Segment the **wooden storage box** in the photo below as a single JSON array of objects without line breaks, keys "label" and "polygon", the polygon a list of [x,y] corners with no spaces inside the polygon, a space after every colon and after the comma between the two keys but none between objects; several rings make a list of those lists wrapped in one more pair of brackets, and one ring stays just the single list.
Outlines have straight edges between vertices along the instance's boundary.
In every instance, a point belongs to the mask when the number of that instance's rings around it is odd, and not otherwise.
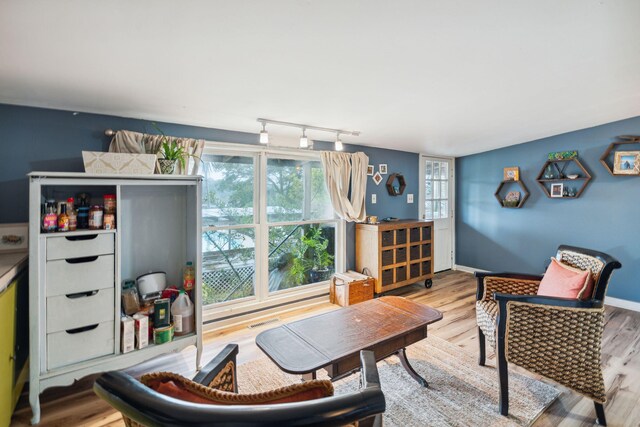
[{"label": "wooden storage box", "polygon": [[336,273],[332,278],[330,288],[330,302],[344,307],[372,299],[374,295],[375,280],[371,277],[353,271],[349,271],[345,273]]}]

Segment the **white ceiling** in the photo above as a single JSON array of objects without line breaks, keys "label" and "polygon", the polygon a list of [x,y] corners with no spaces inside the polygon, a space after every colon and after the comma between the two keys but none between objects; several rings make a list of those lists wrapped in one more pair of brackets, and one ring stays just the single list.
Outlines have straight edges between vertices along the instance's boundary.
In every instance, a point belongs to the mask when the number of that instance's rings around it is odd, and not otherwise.
[{"label": "white ceiling", "polygon": [[[640,115],[640,0],[533,0],[529,1],[475,0],[404,1],[294,0],[213,1],[141,0],[96,1],[92,0],[0,0],[0,102],[107,114],[251,132],[258,132],[257,117],[360,130],[361,137],[343,137],[344,142],[444,155],[464,155]],[[310,133],[312,138],[331,139],[331,135]],[[272,133],[287,132],[286,128],[269,128]]]}]

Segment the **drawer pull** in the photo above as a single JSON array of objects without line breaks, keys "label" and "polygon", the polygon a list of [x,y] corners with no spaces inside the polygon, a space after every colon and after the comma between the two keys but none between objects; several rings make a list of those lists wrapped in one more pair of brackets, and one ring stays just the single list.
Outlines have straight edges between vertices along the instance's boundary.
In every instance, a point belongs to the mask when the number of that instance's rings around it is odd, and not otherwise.
[{"label": "drawer pull", "polygon": [[72,264],[86,263],[96,261],[98,258],[98,256],[87,256],[89,257],[74,258],[65,260],[67,263]]},{"label": "drawer pull", "polygon": [[71,294],[67,294],[66,297],[70,299],[74,299],[84,297],[88,297],[93,296],[98,294],[99,290],[94,290],[92,291],[75,293]]},{"label": "drawer pull", "polygon": [[98,324],[93,324],[95,325],[91,325],[83,327],[72,329],[66,330],[66,333],[71,334],[75,334],[84,332],[89,331],[95,329],[100,325]]},{"label": "drawer pull", "polygon": [[94,235],[90,235],[70,236],[65,236],[66,239],[70,241],[77,241],[92,240],[98,237],[98,234],[92,234]]}]

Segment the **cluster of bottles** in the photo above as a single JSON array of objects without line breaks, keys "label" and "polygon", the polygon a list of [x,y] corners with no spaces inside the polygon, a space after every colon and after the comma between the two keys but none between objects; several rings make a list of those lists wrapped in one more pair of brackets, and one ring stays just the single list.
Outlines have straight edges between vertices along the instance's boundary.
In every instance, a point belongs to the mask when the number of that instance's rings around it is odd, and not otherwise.
[{"label": "cluster of bottles", "polygon": [[103,205],[90,205],[91,199],[89,193],[82,193],[78,195],[77,205],[72,197],[68,198],[66,202],[57,202],[53,199],[48,200],[43,204],[42,219],[42,231],[46,233],[55,232],[59,232],[74,231],[78,229],[88,229],[92,230],[105,229],[115,229],[116,205],[116,196],[113,194],[105,194],[103,197]]},{"label": "cluster of bottles", "polygon": [[74,198],[67,198],[67,202],[58,204],[55,200],[51,199],[45,202],[42,224],[42,232],[54,232],[58,231],[62,232],[67,231],[75,231],[78,227],[78,215],[74,205]]}]

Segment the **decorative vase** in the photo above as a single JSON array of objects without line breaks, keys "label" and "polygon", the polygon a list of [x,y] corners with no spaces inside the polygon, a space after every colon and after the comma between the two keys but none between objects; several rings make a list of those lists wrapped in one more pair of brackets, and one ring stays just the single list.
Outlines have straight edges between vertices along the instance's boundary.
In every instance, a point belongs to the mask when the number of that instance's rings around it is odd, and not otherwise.
[{"label": "decorative vase", "polygon": [[162,174],[172,174],[174,173],[177,162],[177,160],[162,159],[158,159],[159,165],[160,165],[160,169]]}]

